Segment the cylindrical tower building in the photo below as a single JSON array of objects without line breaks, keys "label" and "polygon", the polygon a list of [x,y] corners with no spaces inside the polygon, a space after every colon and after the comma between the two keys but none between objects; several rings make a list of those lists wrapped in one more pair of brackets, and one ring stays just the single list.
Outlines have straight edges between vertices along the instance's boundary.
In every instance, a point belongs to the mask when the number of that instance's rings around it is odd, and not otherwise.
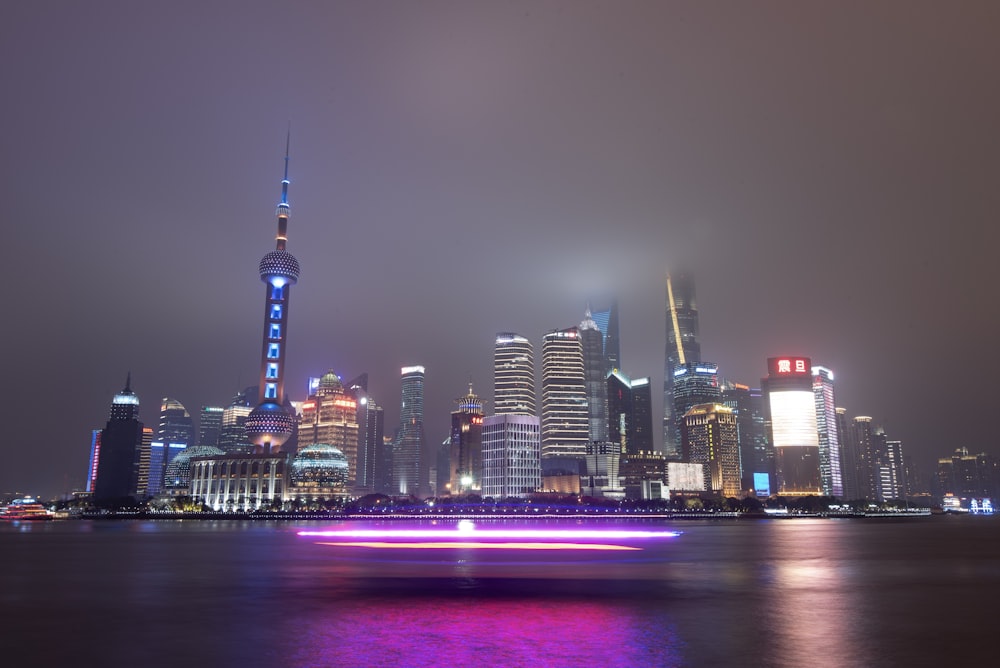
[{"label": "cylindrical tower building", "polygon": [[267,253],[259,263],[259,277],[266,285],[264,322],[258,404],[246,419],[245,427],[248,438],[258,452],[276,452],[293,433],[295,418],[284,406],[284,379],[290,286],[296,284],[299,274],[299,264],[296,258],[286,250],[288,217],[290,209],[287,200],[288,184],[288,144],[286,143],[285,168],[280,202],[277,208],[278,228],[276,238],[276,250]]}]

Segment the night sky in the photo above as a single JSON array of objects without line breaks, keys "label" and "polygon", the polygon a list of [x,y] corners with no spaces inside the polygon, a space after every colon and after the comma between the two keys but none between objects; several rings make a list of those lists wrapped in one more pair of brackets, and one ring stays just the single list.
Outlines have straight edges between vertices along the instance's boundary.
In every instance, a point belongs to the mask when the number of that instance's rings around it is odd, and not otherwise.
[{"label": "night sky", "polygon": [[703,356],[727,378],[757,386],[770,355],[801,354],[835,370],[838,402],[852,416],[869,414],[926,467],[958,446],[999,454],[992,383],[998,377],[997,214],[1000,209],[999,3],[993,2],[700,3],[644,2],[95,2],[8,2],[0,26],[2,180],[7,248],[3,394],[5,423],[0,490],[52,495],[83,487],[91,429],[103,427],[112,398],[130,369],[146,425],[155,424],[161,397],[175,397],[195,415],[202,405],[223,405],[258,376],[264,293],[256,263],[273,246],[287,126],[291,123],[289,250],[302,262],[301,280],[291,293],[288,393],[304,399],[307,378],[331,368],[346,378],[368,371],[371,394],[386,408],[386,433],[398,423],[401,365],[426,365],[426,427],[431,442],[446,438],[453,401],[468,385],[490,400],[495,332],[516,331],[533,340],[538,363],[543,333],[580,322],[589,296],[617,295],[620,302],[623,370],[663,383],[665,272],[688,269],[696,279]]}]

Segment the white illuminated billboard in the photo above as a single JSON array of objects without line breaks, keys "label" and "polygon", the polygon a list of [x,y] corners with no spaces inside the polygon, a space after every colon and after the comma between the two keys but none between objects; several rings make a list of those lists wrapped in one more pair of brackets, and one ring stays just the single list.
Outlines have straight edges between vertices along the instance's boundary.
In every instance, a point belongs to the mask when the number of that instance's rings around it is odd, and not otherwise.
[{"label": "white illuminated billboard", "polygon": [[814,393],[809,390],[787,390],[770,393],[770,402],[772,422],[773,446],[778,447],[810,446],[819,447]]}]

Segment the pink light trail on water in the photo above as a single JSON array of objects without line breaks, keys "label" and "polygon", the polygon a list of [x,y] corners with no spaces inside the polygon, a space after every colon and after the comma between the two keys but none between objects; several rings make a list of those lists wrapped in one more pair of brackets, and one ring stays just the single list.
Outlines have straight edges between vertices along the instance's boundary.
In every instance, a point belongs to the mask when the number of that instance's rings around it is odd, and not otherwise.
[{"label": "pink light trail on water", "polygon": [[318,542],[319,545],[389,549],[500,549],[523,550],[581,550],[604,551],[620,551],[643,550],[638,547],[599,543],[515,542],[450,541],[436,542],[401,542],[375,541],[363,542],[348,541],[344,542]]}]

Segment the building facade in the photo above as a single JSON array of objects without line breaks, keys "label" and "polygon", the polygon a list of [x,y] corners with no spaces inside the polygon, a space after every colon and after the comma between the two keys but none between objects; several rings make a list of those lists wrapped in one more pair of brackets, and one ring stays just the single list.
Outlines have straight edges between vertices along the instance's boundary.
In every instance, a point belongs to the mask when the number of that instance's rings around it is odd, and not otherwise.
[{"label": "building facade", "polygon": [[139,420],[139,397],[131,390],[131,379],[129,373],[124,389],[113,397],[108,423],[100,435],[100,449],[97,464],[97,472],[93,493],[94,502],[99,505],[118,503],[136,495],[138,490],[140,457],[143,432],[143,424]]},{"label": "building facade", "polygon": [[698,315],[693,278],[689,274],[668,275],[666,279],[666,342],[664,380],[664,399],[663,432],[664,452],[668,459],[676,461],[681,459],[680,417],[684,414],[677,415],[674,399],[674,382],[676,369],[691,362],[701,361]]},{"label": "building facade", "polygon": [[590,437],[590,427],[583,357],[583,349],[577,327],[552,331],[544,336],[542,347],[542,370],[541,437],[542,457],[574,457],[583,460]]},{"label": "building facade", "polygon": [[502,414],[483,418],[482,443],[483,472],[482,477],[482,496],[498,499],[510,497],[527,497],[541,488],[541,435],[540,422],[537,416]]},{"label": "building facade", "polygon": [[473,392],[471,382],[466,396],[456,399],[459,408],[451,413],[451,429],[449,443],[448,481],[440,481],[437,489],[440,496],[445,486],[449,494],[456,496],[472,494],[479,495],[483,492],[483,401]]},{"label": "building facade", "polygon": [[734,410],[720,403],[694,405],[685,413],[682,429],[683,448],[686,460],[690,463],[699,463],[704,466],[705,476],[705,489],[721,494],[728,498],[736,498],[741,495],[742,485],[739,460],[739,446],[737,416]]},{"label": "building facade", "polygon": [[513,332],[501,332],[496,335],[494,350],[494,411],[496,415],[537,415],[533,347],[529,340]]},{"label": "building facade", "polygon": [[430,462],[425,449],[423,393],[424,389],[425,367],[416,365],[401,367],[401,401],[400,418],[401,422],[393,452],[393,494],[412,495],[426,494],[430,483]]},{"label": "building facade", "polygon": [[819,445],[815,401],[812,384],[811,361],[804,357],[787,356],[768,359],[768,376],[765,381],[770,409],[772,441],[775,455],[776,492],[780,495],[800,496],[822,494],[819,461]]},{"label": "building facade", "polygon": [[834,375],[830,369],[815,365],[812,369],[813,379],[813,389],[816,412],[819,447],[821,486],[823,494],[827,496],[844,497],[840,438],[838,430],[834,389]]}]

